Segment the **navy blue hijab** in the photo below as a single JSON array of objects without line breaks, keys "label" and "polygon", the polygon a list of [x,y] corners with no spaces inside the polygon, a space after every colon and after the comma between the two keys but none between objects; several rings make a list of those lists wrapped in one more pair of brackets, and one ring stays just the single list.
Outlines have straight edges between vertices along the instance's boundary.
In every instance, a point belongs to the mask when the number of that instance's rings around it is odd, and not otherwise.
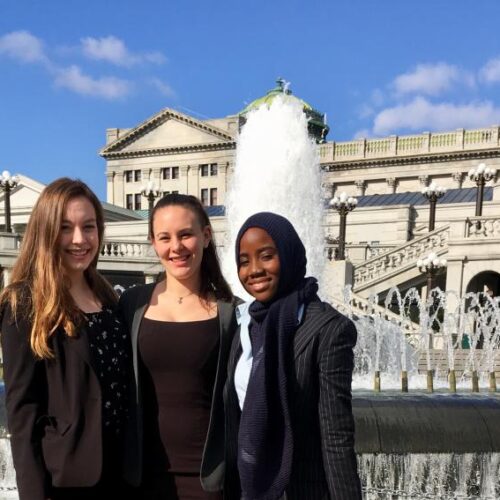
[{"label": "navy blue hijab", "polygon": [[287,374],[292,352],[294,334],[298,327],[298,315],[300,307],[317,298],[317,283],[315,278],[305,278],[307,260],[305,248],[293,226],[285,217],[269,212],[262,212],[251,216],[241,227],[236,240],[236,261],[239,266],[240,241],[244,233],[252,227],[261,228],[269,234],[277,248],[280,265],[278,289],[274,297],[267,303],[255,301],[250,305],[250,337],[252,345],[253,362],[240,422],[238,438],[238,466],[243,500],[277,500],[281,498],[290,480],[293,456],[293,440],[288,399],[289,384],[287,380]]}]

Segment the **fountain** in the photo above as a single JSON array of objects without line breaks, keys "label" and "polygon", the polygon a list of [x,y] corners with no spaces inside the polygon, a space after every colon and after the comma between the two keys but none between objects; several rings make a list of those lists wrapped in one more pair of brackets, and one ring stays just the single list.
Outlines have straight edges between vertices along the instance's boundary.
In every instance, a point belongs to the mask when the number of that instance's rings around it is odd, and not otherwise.
[{"label": "fountain", "polygon": [[[226,205],[228,224],[224,269],[238,295],[241,289],[236,276],[233,251],[235,235],[241,224],[251,214],[265,209],[279,213],[292,220],[308,251],[309,274],[320,277],[320,295],[340,308],[355,321],[358,330],[353,387],[353,408],[356,424],[356,450],[366,499],[397,498],[500,498],[500,399],[494,395],[470,394],[468,376],[487,366],[490,380],[494,380],[493,359],[499,340],[500,314],[497,303],[473,293],[455,300],[459,305],[454,311],[449,311],[448,294],[435,289],[428,300],[423,300],[415,288],[402,295],[398,289],[390,290],[384,305],[393,311],[393,320],[389,321],[382,313],[376,297],[372,297],[372,307],[363,314],[353,306],[349,289],[336,291],[328,272],[324,273],[323,240],[321,221],[323,208],[316,146],[309,136],[302,102],[285,92],[248,113],[238,141],[236,166]],[[447,394],[447,369],[460,376],[454,394]],[[433,376],[433,394],[424,392],[429,386],[422,369]],[[459,348],[466,340],[470,346],[466,357],[458,359]],[[436,345],[446,354],[444,361],[435,359]],[[381,392],[371,392],[376,376]]]},{"label": "fountain", "polygon": [[[349,289],[336,287],[324,271],[321,188],[316,145],[308,134],[308,124],[302,102],[285,91],[270,103],[249,112],[239,138],[236,167],[226,209],[228,227],[223,264],[226,275],[237,293],[243,295],[235,272],[233,248],[236,232],[249,214],[264,210],[277,211],[291,220],[305,243],[308,253],[308,273],[320,277],[320,294],[354,320],[358,329],[353,386],[353,408],[356,424],[356,449],[365,498],[369,500],[386,499],[500,499],[500,398],[496,395],[495,358],[500,346],[500,305],[488,295],[471,293],[459,298],[436,288],[425,301],[414,288],[403,294],[396,287],[388,293],[382,310],[377,297],[372,297],[361,314]],[[16,498],[13,468],[7,439],[0,437],[0,500]],[[427,393],[426,372],[433,372],[433,393]],[[448,377],[452,372],[458,378],[453,386]],[[376,376],[380,392],[372,392]],[[381,312],[388,309],[392,311],[391,320]],[[435,346],[445,357],[436,357]],[[0,426],[6,419],[0,415]]]}]

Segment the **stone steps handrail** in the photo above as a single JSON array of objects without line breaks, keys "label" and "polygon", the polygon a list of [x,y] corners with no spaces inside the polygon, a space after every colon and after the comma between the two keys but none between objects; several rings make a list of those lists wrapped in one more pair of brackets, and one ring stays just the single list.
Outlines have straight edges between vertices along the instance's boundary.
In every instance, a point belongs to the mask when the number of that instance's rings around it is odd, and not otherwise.
[{"label": "stone steps handrail", "polygon": [[349,302],[337,297],[333,297],[332,301],[335,307],[351,318],[353,315],[366,316],[377,314],[385,320],[400,326],[411,343],[417,345],[418,343],[418,337],[420,329],[420,325],[406,318],[404,318],[390,310],[358,295],[354,293],[350,292],[349,297]]},{"label": "stone steps handrail", "polygon": [[158,259],[151,252],[151,245],[149,242],[127,241],[120,240],[122,241],[104,241],[101,251],[101,256],[105,258],[108,257],[143,258],[151,258]]},{"label": "stone steps handrail", "polygon": [[496,216],[477,216],[466,219],[465,238],[481,239],[488,238],[500,238],[500,217]]},{"label": "stone steps handrail", "polygon": [[365,287],[379,282],[385,280],[388,275],[404,271],[410,267],[415,265],[418,259],[423,257],[432,251],[436,251],[442,254],[443,250],[447,251],[447,244],[450,225],[446,224],[429,233],[409,241],[402,245],[377,256],[362,263],[354,265],[354,278],[353,289],[355,290],[361,286]]}]

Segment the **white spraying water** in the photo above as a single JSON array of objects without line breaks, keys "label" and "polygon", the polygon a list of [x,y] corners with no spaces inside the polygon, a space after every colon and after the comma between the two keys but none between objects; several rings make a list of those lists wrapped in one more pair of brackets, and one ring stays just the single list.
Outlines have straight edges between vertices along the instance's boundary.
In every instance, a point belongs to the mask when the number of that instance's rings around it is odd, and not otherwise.
[{"label": "white spraying water", "polygon": [[287,217],[294,226],[306,247],[308,263],[307,274],[318,278],[320,282],[324,264],[323,251],[323,216],[319,161],[317,147],[314,140],[309,136],[307,128],[307,118],[303,111],[303,105],[296,98],[284,94],[275,98],[270,106],[264,105],[249,113],[238,139],[235,170],[226,200],[227,230],[224,255],[222,259],[224,273],[236,293],[241,296],[244,294],[237,278],[234,253],[234,245],[238,230],[246,219],[252,214],[263,211],[271,211]]}]

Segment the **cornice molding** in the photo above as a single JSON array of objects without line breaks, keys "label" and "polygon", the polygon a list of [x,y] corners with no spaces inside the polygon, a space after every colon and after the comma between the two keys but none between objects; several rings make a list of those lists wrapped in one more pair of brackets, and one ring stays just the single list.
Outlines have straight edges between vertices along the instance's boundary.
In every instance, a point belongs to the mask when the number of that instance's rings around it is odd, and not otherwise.
[{"label": "cornice molding", "polygon": [[[129,131],[123,136],[117,139],[100,150],[99,154],[105,158],[113,157],[117,154],[122,154],[120,150],[138,139],[167,121],[167,120],[172,119],[185,123],[193,127],[208,133],[221,139],[229,142],[234,143],[234,137],[228,133],[212,125],[209,125],[199,120],[168,108],[166,108]],[[144,156],[143,152],[150,150],[145,150],[134,152],[127,152],[126,155],[130,154],[134,156]],[[206,146],[204,143],[203,145],[183,146],[179,148],[182,149],[193,147]],[[151,148],[152,151],[159,149],[171,150],[175,148]]]},{"label": "cornice molding", "polygon": [[220,143],[209,143],[171,147],[165,148],[158,147],[134,151],[120,151],[105,153],[107,154],[101,153],[102,156],[107,159],[130,158],[157,156],[179,154],[197,152],[205,152],[227,150],[233,150],[236,148],[236,144],[235,140],[230,142]]},{"label": "cornice molding", "polygon": [[327,162],[320,164],[321,169],[327,172],[331,172],[339,170],[351,170],[364,169],[372,167],[395,167],[405,165],[428,163],[437,163],[441,162],[474,159],[486,159],[496,157],[500,157],[500,148],[494,148],[496,149],[478,150],[448,152],[409,156],[397,156],[382,158],[366,158],[337,162]]}]

